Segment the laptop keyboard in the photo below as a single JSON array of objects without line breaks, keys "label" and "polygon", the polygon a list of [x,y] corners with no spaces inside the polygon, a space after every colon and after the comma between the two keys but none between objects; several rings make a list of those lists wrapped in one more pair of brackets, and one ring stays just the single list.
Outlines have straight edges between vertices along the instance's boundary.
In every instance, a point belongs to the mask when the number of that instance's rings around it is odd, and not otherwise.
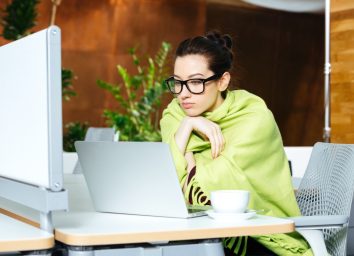
[{"label": "laptop keyboard", "polygon": [[206,211],[202,209],[188,209],[188,213],[195,213],[203,211]]},{"label": "laptop keyboard", "polygon": [[188,212],[189,213],[195,213],[203,211],[207,211],[207,210],[211,209],[211,206],[208,205],[204,206],[197,206],[189,205],[187,206]]}]

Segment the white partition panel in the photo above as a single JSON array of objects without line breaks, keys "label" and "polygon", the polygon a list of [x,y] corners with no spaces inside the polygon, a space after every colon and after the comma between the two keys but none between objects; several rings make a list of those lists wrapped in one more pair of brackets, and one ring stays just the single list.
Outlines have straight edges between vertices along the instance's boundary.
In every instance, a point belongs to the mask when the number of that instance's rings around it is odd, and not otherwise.
[{"label": "white partition panel", "polygon": [[47,188],[56,191],[61,190],[63,181],[62,166],[62,122],[61,99],[61,63],[60,28],[52,26],[47,29],[0,47],[0,176]]}]

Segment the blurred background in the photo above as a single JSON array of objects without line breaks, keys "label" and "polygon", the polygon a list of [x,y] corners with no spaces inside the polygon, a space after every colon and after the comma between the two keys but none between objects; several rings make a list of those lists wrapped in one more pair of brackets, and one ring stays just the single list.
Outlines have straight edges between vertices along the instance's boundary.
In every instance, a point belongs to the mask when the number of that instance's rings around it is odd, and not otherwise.
[{"label": "blurred background", "polygon": [[[154,117],[146,130],[158,128],[158,120],[161,116],[161,111],[172,98],[165,90],[161,80],[172,73],[174,51],[181,40],[215,29],[231,35],[234,39],[235,67],[232,73],[234,79],[231,87],[245,89],[263,98],[275,116],[286,146],[311,146],[317,141],[322,141],[324,121],[324,9],[295,12],[265,8],[238,0],[88,0],[84,1],[74,0],[1,0],[0,5],[3,30],[0,43],[2,45],[33,32],[41,30],[52,24],[59,26],[62,32],[63,100],[63,124],[65,136],[83,136],[85,129],[89,126],[104,127],[102,126],[130,127],[139,119],[130,120],[131,116]],[[331,56],[332,60],[331,95],[331,119],[332,133],[331,142],[354,143],[353,121],[354,110],[353,95],[353,75],[352,71],[354,56],[354,26],[351,22],[354,18],[354,3],[350,0],[332,1],[331,12]],[[140,136],[137,140],[156,140],[156,133],[151,133]]]}]

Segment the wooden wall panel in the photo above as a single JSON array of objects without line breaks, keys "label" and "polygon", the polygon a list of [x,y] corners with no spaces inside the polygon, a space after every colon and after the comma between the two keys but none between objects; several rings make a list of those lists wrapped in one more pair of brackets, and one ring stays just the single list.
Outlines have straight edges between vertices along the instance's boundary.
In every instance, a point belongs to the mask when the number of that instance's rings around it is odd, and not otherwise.
[{"label": "wooden wall panel", "polygon": [[105,125],[101,116],[104,108],[115,106],[114,101],[108,93],[97,87],[96,80],[101,79],[115,83],[120,79],[116,71],[116,65],[120,64],[132,70],[131,59],[127,52],[132,46],[138,46],[141,54],[154,55],[163,40],[170,42],[174,45],[182,38],[194,34],[203,32],[205,24],[205,2],[196,0],[187,2],[174,0],[170,1],[164,0],[144,1],[112,0],[101,1],[91,0],[83,2],[78,0],[63,1],[58,14],[57,23],[63,30],[63,64],[73,69],[78,77],[75,87],[79,96],[71,102],[64,104],[64,122],[77,120],[88,121],[92,125]]},{"label": "wooden wall panel", "polygon": [[[241,65],[243,69],[236,69],[234,73],[240,80],[239,86],[248,90],[262,97],[273,112],[283,135],[285,145],[310,145],[322,139],[323,115],[323,47],[324,23],[323,15],[303,14],[295,14],[252,7],[246,4],[230,6],[227,1],[217,1],[193,0],[188,1],[180,0],[88,0],[84,1],[74,0],[63,0],[58,10],[56,24],[62,28],[62,62],[64,67],[72,69],[77,77],[74,86],[78,96],[63,104],[64,124],[73,121],[87,121],[93,126],[104,125],[104,121],[101,116],[104,108],[116,106],[111,96],[96,85],[96,80],[101,79],[114,83],[120,81],[115,68],[117,63],[132,69],[131,59],[126,50],[133,46],[138,46],[141,53],[155,54],[162,40],[170,41],[175,47],[181,39],[203,33],[207,30],[216,28],[235,36],[237,52],[236,62]],[[35,31],[47,27],[50,19],[51,1],[45,0],[38,5],[39,17]],[[337,40],[337,47],[347,49],[354,39]],[[343,60],[352,58],[353,52],[347,51],[336,58]],[[347,24],[341,23],[337,29],[342,30],[351,25],[348,20]],[[0,1],[0,7],[4,7],[9,0]],[[0,37],[0,44],[6,43]],[[342,32],[341,37],[348,35]],[[347,16],[348,12],[340,12]],[[165,103],[171,98],[166,97]],[[339,79],[346,79],[344,75]]]},{"label": "wooden wall panel", "polygon": [[[107,107],[115,106],[115,102],[109,94],[98,87],[96,83],[97,78],[113,83],[120,81],[116,69],[118,63],[132,71],[132,62],[127,49],[137,45],[142,56],[154,55],[160,46],[162,41],[168,41],[174,46],[183,39],[192,35],[204,33],[205,27],[205,12],[206,5],[205,0],[101,0],[63,0],[58,9],[56,23],[62,29],[62,61],[63,67],[72,69],[78,78],[74,82],[75,91],[79,94],[69,102],[63,102],[63,112],[64,124],[73,121],[88,121],[92,126],[105,125],[102,117],[103,109]],[[38,24],[33,30],[37,31],[47,27],[50,19],[51,5],[51,0],[40,1],[38,8],[39,15]],[[6,6],[4,2],[0,1],[0,7]],[[6,42],[1,39],[0,44]]]},{"label": "wooden wall panel", "polygon": [[331,142],[344,143],[354,143],[354,2],[350,0],[331,0],[331,63],[332,67],[331,80],[331,123],[332,131]]},{"label": "wooden wall panel", "polygon": [[324,122],[323,92],[324,40],[324,15],[312,14],[300,14],[268,10],[261,8],[251,8],[239,6],[230,6],[213,3],[207,5],[207,29],[219,29],[225,33],[229,33],[235,37],[236,63],[242,66],[234,71],[234,76],[239,77],[240,82],[239,86],[263,98],[273,113],[283,136],[284,144],[288,146],[312,145],[317,141],[321,141]]}]

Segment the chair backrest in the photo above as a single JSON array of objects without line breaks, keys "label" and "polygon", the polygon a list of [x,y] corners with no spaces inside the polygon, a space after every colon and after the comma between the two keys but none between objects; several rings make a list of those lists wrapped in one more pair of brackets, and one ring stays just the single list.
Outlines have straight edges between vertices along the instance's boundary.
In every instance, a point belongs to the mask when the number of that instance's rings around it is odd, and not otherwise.
[{"label": "chair backrest", "polygon": [[118,141],[118,138],[116,137],[116,133],[114,128],[98,127],[89,127],[86,133],[84,141]]},{"label": "chair backrest", "polygon": [[[99,127],[89,127],[86,133],[84,141],[118,141],[119,139],[119,131],[115,131],[115,129],[113,128]],[[81,165],[80,164],[78,160],[77,161],[73,171],[74,174],[78,174],[82,173]]]},{"label": "chair backrest", "polygon": [[[354,145],[346,144],[320,143],[316,143],[314,147],[306,170],[303,178],[297,191],[296,196],[302,215],[306,216],[321,215],[345,215],[350,216],[351,204],[353,199],[354,185]],[[340,229],[327,229],[323,230],[327,249],[331,255],[345,255],[346,247],[347,227]]]}]

